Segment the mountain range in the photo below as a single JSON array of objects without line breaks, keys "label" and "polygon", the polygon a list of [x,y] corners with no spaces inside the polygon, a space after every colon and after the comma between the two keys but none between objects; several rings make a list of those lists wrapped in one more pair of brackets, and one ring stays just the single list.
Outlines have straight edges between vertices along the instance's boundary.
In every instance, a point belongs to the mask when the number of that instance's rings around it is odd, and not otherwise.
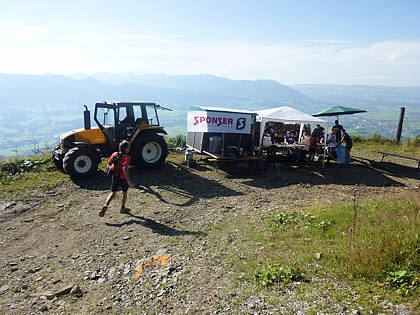
[{"label": "mountain range", "polygon": [[420,87],[403,87],[327,85],[301,85],[287,86],[273,80],[233,80],[212,75],[179,75],[149,74],[145,75],[100,73],[90,75],[76,74],[70,76],[52,75],[0,74],[0,104],[4,110],[0,120],[0,132],[3,136],[0,140],[0,155],[7,156],[17,153],[21,154],[33,151],[42,144],[48,147],[60,133],[83,126],[82,111],[85,104],[92,109],[96,102],[107,100],[142,100],[156,102],[175,111],[160,113],[161,121],[171,136],[186,131],[186,113],[190,106],[214,106],[255,110],[287,105],[311,114],[334,105],[341,105],[366,109],[368,113],[340,118],[341,122],[349,129],[363,135],[379,133],[387,137],[393,137],[395,130],[400,106],[406,106],[406,121],[403,132],[404,137],[411,137],[420,134]]}]

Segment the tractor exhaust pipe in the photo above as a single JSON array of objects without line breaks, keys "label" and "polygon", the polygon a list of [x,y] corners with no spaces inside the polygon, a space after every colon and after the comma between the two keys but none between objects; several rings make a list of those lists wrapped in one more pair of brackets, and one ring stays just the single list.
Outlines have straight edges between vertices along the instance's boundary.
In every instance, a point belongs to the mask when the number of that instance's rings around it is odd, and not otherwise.
[{"label": "tractor exhaust pipe", "polygon": [[84,126],[85,130],[87,130],[91,129],[90,116],[90,111],[89,111],[87,106],[85,105],[84,104],[85,109],[84,114]]}]

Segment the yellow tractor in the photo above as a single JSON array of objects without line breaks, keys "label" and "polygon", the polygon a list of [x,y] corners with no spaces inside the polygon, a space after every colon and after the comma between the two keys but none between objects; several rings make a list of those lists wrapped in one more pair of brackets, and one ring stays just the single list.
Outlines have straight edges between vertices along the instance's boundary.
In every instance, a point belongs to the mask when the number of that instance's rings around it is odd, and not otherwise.
[{"label": "yellow tractor", "polygon": [[98,127],[90,128],[90,112],[85,104],[84,119],[84,128],[67,132],[60,136],[60,143],[52,150],[52,158],[57,168],[76,178],[90,177],[97,169],[102,157],[107,157],[117,150],[119,143],[123,140],[129,140],[130,146],[131,164],[138,168],[152,168],[160,165],[165,161],[167,154],[167,145],[162,135],[167,133],[159,124],[157,109],[170,110],[155,103],[131,102],[104,102],[95,104],[94,120]]}]

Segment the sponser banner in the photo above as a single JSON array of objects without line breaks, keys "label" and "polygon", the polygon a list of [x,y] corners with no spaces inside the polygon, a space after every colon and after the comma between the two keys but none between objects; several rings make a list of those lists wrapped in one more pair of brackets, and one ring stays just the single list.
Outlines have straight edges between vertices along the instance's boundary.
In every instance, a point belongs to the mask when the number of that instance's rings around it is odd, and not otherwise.
[{"label": "sponser banner", "polygon": [[188,132],[209,132],[232,133],[249,134],[251,131],[251,115],[249,114],[232,113],[224,112],[198,111],[189,111],[187,117],[187,128]]}]

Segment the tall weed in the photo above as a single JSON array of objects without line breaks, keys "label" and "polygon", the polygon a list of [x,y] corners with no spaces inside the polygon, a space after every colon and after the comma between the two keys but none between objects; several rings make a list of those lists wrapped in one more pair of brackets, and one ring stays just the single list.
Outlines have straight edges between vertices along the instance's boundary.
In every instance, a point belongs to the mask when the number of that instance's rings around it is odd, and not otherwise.
[{"label": "tall weed", "polygon": [[[291,264],[290,257],[295,261],[301,261],[301,269],[314,262],[316,255],[319,251],[323,252],[322,264],[338,277],[353,279],[365,279],[376,282],[391,283],[388,279],[391,273],[406,271],[404,285],[399,290],[415,290],[418,285],[416,278],[420,269],[420,198],[411,197],[406,200],[392,200],[370,201],[361,202],[357,204],[357,218],[354,211],[355,203],[319,208],[307,209],[307,214],[283,213],[274,217],[270,224],[272,235],[268,247],[273,248],[274,252],[270,255],[276,263]],[[280,260],[274,260],[275,256],[286,251],[290,253]],[[391,286],[396,287],[394,282]]]}]

